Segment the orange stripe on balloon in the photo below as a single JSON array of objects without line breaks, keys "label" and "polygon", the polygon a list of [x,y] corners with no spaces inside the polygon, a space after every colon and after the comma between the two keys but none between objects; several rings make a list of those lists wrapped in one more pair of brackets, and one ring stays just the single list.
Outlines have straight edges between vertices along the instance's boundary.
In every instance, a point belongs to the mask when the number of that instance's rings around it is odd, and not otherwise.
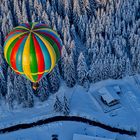
[{"label": "orange stripe on balloon", "polygon": [[[45,69],[45,63],[42,51],[38,42],[34,34],[32,34],[35,48],[36,55],[38,68],[38,72],[43,72]],[[44,74],[39,74],[38,77],[37,81],[39,81],[43,75]]]}]

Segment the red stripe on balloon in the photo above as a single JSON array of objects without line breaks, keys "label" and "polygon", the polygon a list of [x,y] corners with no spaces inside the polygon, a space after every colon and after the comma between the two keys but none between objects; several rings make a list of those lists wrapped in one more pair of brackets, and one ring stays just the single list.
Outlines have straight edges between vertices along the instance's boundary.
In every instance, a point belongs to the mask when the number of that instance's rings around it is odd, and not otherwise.
[{"label": "red stripe on balloon", "polygon": [[[45,71],[45,63],[42,51],[38,42],[34,34],[32,34],[35,48],[36,55],[38,67],[38,72],[42,72]],[[39,81],[43,75],[44,74],[38,74],[38,78],[37,81]]]},{"label": "red stripe on balloon", "polygon": [[49,37],[50,38],[54,41],[55,41],[55,42],[57,45],[61,56],[61,48],[62,48],[60,44],[56,38],[50,34],[39,31],[36,32],[43,34],[44,34],[44,35]]},{"label": "red stripe on balloon", "polygon": [[19,48],[25,36],[26,35],[23,36],[18,40],[13,48],[11,53],[10,58],[11,67],[16,70],[17,70],[16,63],[16,55]]}]

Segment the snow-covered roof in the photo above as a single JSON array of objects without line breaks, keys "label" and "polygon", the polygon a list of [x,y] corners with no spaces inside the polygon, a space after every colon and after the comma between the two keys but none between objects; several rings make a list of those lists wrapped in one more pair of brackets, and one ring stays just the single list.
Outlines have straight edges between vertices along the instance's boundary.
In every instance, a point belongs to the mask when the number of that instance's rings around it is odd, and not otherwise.
[{"label": "snow-covered roof", "polygon": [[104,94],[100,96],[108,103],[108,104],[115,100],[115,98],[110,94]]},{"label": "snow-covered roof", "polygon": [[73,140],[113,140],[115,139],[110,139],[106,138],[96,137],[85,135],[78,134],[74,134],[73,136]]},{"label": "snow-covered roof", "polygon": [[116,91],[114,91],[113,87],[109,86],[105,86],[107,87],[102,87],[99,91],[100,94],[101,92],[101,97],[106,101],[108,102],[106,103],[109,103],[113,101],[114,100],[119,100],[120,98],[116,93]]}]

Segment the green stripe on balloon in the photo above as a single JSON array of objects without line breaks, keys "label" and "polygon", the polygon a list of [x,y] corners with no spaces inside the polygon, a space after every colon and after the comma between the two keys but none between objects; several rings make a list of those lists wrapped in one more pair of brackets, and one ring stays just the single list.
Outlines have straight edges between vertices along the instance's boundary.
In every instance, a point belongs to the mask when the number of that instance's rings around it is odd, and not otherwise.
[{"label": "green stripe on balloon", "polygon": [[10,62],[10,58],[12,50],[19,38],[17,38],[9,45],[6,56],[7,58],[8,63],[11,67],[11,63],[12,59]]},{"label": "green stripe on balloon", "polygon": [[53,44],[55,45],[51,45],[54,47],[55,52],[57,52],[56,55],[57,56],[56,63],[57,63],[60,58],[60,52],[58,47],[56,43]]},{"label": "green stripe on balloon", "polygon": [[20,28],[18,27],[16,28],[12,31],[17,30],[22,30],[23,32],[27,32],[28,30],[24,28]]},{"label": "green stripe on balloon", "polygon": [[[31,34],[30,39],[30,65],[31,73],[37,73],[38,72],[37,61],[36,55],[35,48],[32,36]],[[33,79],[36,81],[38,77],[37,75],[32,75]]]}]

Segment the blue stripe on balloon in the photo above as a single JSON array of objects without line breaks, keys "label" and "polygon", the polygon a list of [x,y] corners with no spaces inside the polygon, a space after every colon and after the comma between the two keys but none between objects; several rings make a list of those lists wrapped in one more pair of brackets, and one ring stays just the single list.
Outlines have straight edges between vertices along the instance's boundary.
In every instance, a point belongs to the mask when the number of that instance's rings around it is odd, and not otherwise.
[{"label": "blue stripe on balloon", "polygon": [[45,45],[41,39],[37,36],[35,35],[36,38],[39,44],[43,54],[45,63],[45,70],[49,70],[51,67],[51,58],[46,46]]},{"label": "blue stripe on balloon", "polygon": [[22,63],[22,56],[24,47],[27,37],[28,36],[26,36],[21,43],[16,55],[16,67],[19,72],[23,72]]}]

